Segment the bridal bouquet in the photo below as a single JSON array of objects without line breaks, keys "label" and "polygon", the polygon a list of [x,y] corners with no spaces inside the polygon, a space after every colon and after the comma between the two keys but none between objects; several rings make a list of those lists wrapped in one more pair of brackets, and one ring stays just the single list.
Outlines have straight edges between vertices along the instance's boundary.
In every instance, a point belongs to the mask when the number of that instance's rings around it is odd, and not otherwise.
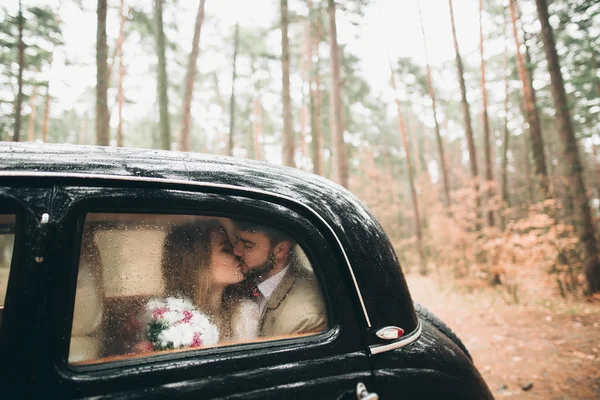
[{"label": "bridal bouquet", "polygon": [[153,351],[182,348],[208,346],[217,344],[219,340],[219,328],[211,322],[207,315],[197,310],[189,300],[179,298],[169,297],[165,299],[151,299],[146,306],[146,315],[148,322],[145,333],[146,339],[150,342]]}]

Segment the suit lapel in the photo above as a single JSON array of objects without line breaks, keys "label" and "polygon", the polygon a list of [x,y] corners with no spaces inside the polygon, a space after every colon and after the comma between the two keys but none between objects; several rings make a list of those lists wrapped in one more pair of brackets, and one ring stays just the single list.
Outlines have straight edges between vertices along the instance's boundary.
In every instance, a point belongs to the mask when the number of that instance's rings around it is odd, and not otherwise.
[{"label": "suit lapel", "polygon": [[267,315],[271,311],[277,309],[286,296],[293,286],[297,276],[297,272],[293,264],[292,264],[277,287],[268,300],[264,311],[261,317],[260,326],[260,331],[262,332]]},{"label": "suit lapel", "polygon": [[271,310],[277,308],[291,289],[295,281],[296,277],[296,271],[293,265],[290,265],[288,270],[275,290],[272,294],[267,302],[266,309]]}]

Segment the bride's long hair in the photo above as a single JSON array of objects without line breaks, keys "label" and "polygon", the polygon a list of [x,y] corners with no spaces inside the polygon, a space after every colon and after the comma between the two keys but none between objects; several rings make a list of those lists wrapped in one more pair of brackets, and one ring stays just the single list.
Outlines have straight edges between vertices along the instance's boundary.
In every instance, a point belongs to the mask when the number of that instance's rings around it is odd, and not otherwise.
[{"label": "bride's long hair", "polygon": [[184,297],[192,301],[199,310],[208,314],[221,329],[226,331],[229,324],[224,304],[220,310],[210,309],[209,299],[213,288],[213,284],[210,271],[211,263],[212,241],[220,238],[227,231],[219,221],[212,219],[207,219],[179,224],[171,229],[165,239],[162,258],[162,271],[164,283],[164,291],[166,296]]}]

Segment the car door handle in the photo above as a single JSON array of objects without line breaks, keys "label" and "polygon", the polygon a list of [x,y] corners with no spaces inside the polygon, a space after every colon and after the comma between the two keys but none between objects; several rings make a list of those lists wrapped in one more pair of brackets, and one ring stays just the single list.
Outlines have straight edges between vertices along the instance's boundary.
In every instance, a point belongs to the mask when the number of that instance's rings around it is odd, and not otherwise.
[{"label": "car door handle", "polygon": [[375,393],[369,393],[365,385],[361,382],[360,381],[357,385],[356,392],[357,396],[357,400],[378,400],[379,398],[377,394]]}]

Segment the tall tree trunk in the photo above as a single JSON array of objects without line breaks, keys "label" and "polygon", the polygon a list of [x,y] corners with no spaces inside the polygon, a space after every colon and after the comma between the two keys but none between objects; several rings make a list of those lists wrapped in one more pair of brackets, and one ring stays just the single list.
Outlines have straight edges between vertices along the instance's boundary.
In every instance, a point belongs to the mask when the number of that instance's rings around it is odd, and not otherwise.
[{"label": "tall tree trunk", "polygon": [[259,82],[256,78],[256,69],[254,56],[251,56],[250,61],[251,75],[250,75],[253,81],[255,95],[252,106],[252,146],[254,159],[258,160],[262,160],[262,148],[261,150],[262,137],[264,132],[263,109],[261,103],[261,88]]},{"label": "tall tree trunk", "polygon": [[299,137],[300,145],[300,152],[302,159],[306,158],[308,154],[306,135],[307,128],[308,112],[306,105],[302,103],[300,110],[300,139]]},{"label": "tall tree trunk", "polygon": [[[47,141],[47,137],[49,125],[49,119],[50,103],[51,99],[50,94],[50,80],[51,76],[49,76],[46,85],[46,90],[44,98],[44,105],[42,121],[42,140],[45,144]],[[54,49],[50,55],[50,69],[52,69]]]},{"label": "tall tree trunk", "polygon": [[233,62],[232,71],[232,84],[231,88],[230,109],[230,127],[229,132],[228,151],[228,155],[233,156],[234,141],[235,123],[235,110],[236,106],[235,99],[235,86],[237,70],[237,59],[239,44],[239,22],[237,22],[235,27],[234,42]]},{"label": "tall tree trunk", "polygon": [[87,122],[88,118],[86,113],[80,123],[80,127],[79,134],[78,143],[81,144],[85,144],[85,139],[87,127]]},{"label": "tall tree trunk", "polygon": [[213,88],[215,92],[217,102],[223,113],[227,112],[227,105],[224,99],[220,90],[220,82],[218,74],[216,71],[213,71],[212,75],[211,73],[213,84]]},{"label": "tall tree trunk", "polygon": [[15,118],[13,138],[13,141],[17,142],[20,141],[21,119],[23,96],[23,78],[25,45],[23,40],[24,18],[22,12],[22,5],[20,0],[19,1],[19,6],[17,24],[18,22],[18,90],[15,102],[15,113],[14,111]]},{"label": "tall tree trunk", "polygon": [[575,226],[579,234],[580,240],[584,247],[585,257],[584,269],[588,286],[588,293],[600,292],[600,263],[598,247],[595,237],[595,230],[583,177],[583,168],[579,154],[577,142],[573,128],[558,57],[549,18],[546,0],[536,0],[537,11],[542,28],[542,37],[551,80],[551,90],[556,112],[556,118],[559,131],[559,135],[564,146],[564,157],[568,182],[571,189],[576,208]]},{"label": "tall tree trunk", "polygon": [[263,126],[262,109],[261,103],[259,97],[255,97],[253,104],[253,116],[252,120],[253,132],[253,139],[254,157],[257,161],[262,159],[262,153],[260,147],[260,142],[263,134],[264,124]]},{"label": "tall tree trunk", "polygon": [[299,115],[300,121],[300,135],[299,139],[300,153],[301,160],[306,160],[308,155],[307,142],[307,133],[308,113],[306,88],[309,82],[309,77],[308,77],[310,65],[309,55],[310,51],[309,48],[311,44],[308,22],[304,24],[302,43],[301,58],[301,103]]},{"label": "tall tree trunk", "polygon": [[309,84],[310,62],[309,58],[311,42],[308,21],[304,24],[301,57],[301,77],[302,81],[301,90],[300,124],[300,148],[301,160],[306,160],[308,155],[307,142],[307,131],[308,115],[306,87]]},{"label": "tall tree trunk", "polygon": [[178,150],[183,151],[189,151],[190,149],[191,112],[191,105],[193,97],[193,90],[197,68],[197,59],[199,51],[199,46],[201,30],[204,17],[205,0],[200,0],[196,19],[193,39],[191,52],[189,58],[188,66],[185,83],[185,87],[182,122],[179,140]]},{"label": "tall tree trunk", "polygon": [[120,0],[120,7],[119,11],[120,19],[120,27],[119,38],[117,42],[117,55],[119,59],[118,93],[117,95],[118,111],[118,116],[119,120],[117,130],[117,147],[123,147],[123,119],[122,114],[124,98],[123,93],[123,81],[125,73],[125,69],[123,59],[123,45],[125,33],[125,29],[126,15],[124,11],[124,0]]},{"label": "tall tree trunk", "polygon": [[97,69],[96,100],[96,145],[109,146],[108,113],[107,99],[108,85],[107,54],[108,53],[106,28],[107,8],[107,0],[98,0],[97,15],[98,22],[97,27],[96,61]]},{"label": "tall tree trunk", "polygon": [[[229,112],[226,101],[225,101],[220,89],[220,82],[218,73],[214,70],[211,75],[212,77],[213,88],[215,92],[216,101],[220,108],[222,113],[224,114]],[[219,154],[221,154],[221,148],[224,148],[224,153],[222,154],[228,155],[228,140],[229,142],[228,132],[223,132],[223,135],[218,137],[215,141],[218,144],[215,151]],[[252,74],[254,74],[254,69],[252,69]],[[223,144],[223,146],[220,145]]]},{"label": "tall tree trunk", "polygon": [[421,23],[421,33],[423,37],[423,46],[425,49],[425,57],[427,68],[427,87],[429,91],[429,97],[431,97],[431,107],[433,111],[433,121],[435,124],[435,137],[437,142],[441,168],[442,172],[442,179],[444,186],[444,197],[446,201],[446,207],[450,207],[450,184],[448,178],[448,165],[444,149],[444,145],[440,131],[440,125],[438,121],[435,95],[435,91],[433,87],[433,82],[431,78],[431,68],[429,64],[429,52],[427,46],[427,41],[425,37],[425,27],[423,24],[423,18],[421,14],[421,5],[419,1],[417,4],[419,11],[419,20]]},{"label": "tall tree trunk", "polygon": [[444,188],[446,207],[450,207],[451,203],[450,194],[450,188],[448,174],[448,167],[443,143],[440,131],[440,128],[437,115],[436,99],[435,92],[432,81],[431,70],[429,61],[427,44],[423,21],[421,13],[420,3],[419,1],[418,8],[420,21],[423,41],[426,58],[426,63],[427,81],[429,94],[432,101],[432,108],[435,127],[436,140],[437,142],[440,161],[439,162],[442,172],[442,177]]},{"label": "tall tree trunk", "polygon": [[289,50],[288,27],[288,4],[287,0],[280,0],[281,43],[282,53],[281,57],[282,71],[282,89],[283,118],[282,157],[284,165],[288,166],[295,167],[294,155],[295,151],[294,140],[294,136],[292,124],[292,116],[290,92],[290,59]]},{"label": "tall tree trunk", "polygon": [[[508,173],[507,169],[508,165],[508,155],[510,135],[508,124],[509,100],[509,72],[507,66],[507,57],[508,57],[506,45],[506,38],[504,38],[504,47],[503,62],[505,91],[504,108],[505,117],[504,120],[503,145],[501,168],[501,185],[502,207],[503,211],[510,206],[510,198],[508,188],[508,179],[507,177]],[[503,230],[505,226],[505,220],[504,211],[501,214],[501,226]],[[505,19],[505,30],[507,25]]]},{"label": "tall tree trunk", "polygon": [[171,146],[171,134],[169,116],[168,83],[166,53],[166,40],[163,27],[163,0],[154,0],[155,10],[155,28],[157,59],[157,89],[159,108],[159,123],[161,148],[164,150],[170,150]]},{"label": "tall tree trunk", "polygon": [[[318,49],[320,41],[320,9],[314,9],[312,0],[308,0],[308,4],[310,20],[309,29],[310,29],[309,62],[309,94],[311,135],[312,139],[311,143],[312,151],[313,173],[323,176],[323,142],[321,126],[321,105],[319,68],[320,60]],[[316,54],[316,59],[313,67],[313,55]]]},{"label": "tall tree trunk", "polygon": [[321,60],[319,55],[315,61],[315,108],[315,119],[316,129],[315,133],[316,137],[315,143],[313,146],[313,150],[317,151],[320,162],[320,166],[318,169],[320,175],[324,175],[324,149],[323,126],[322,118],[323,102],[323,94],[321,88],[320,59]]},{"label": "tall tree trunk", "polygon": [[32,91],[29,102],[31,111],[29,115],[28,122],[28,126],[27,141],[32,142],[35,140],[35,125],[36,107],[35,102],[37,94],[37,86],[34,85]]},{"label": "tall tree trunk", "polygon": [[394,91],[394,95],[397,107],[398,119],[398,127],[406,157],[407,168],[407,172],[410,188],[413,207],[413,211],[415,215],[415,226],[417,238],[417,245],[420,261],[420,271],[421,275],[427,275],[428,272],[422,240],[421,218],[420,217],[418,200],[415,187],[413,173],[413,168],[411,160],[411,153],[408,143],[406,129],[403,116],[401,103],[397,95],[397,91],[394,72],[391,64],[390,63],[391,80],[391,84]]},{"label": "tall tree trunk", "polygon": [[[523,160],[525,168],[525,178],[527,190],[529,205],[535,203],[536,197],[534,191],[534,179],[532,176],[531,162],[530,158],[531,148],[531,140],[527,140],[526,135],[522,135],[523,137],[523,153],[524,155]],[[528,209],[528,204],[524,206]]]},{"label": "tall tree trunk", "polygon": [[118,88],[118,93],[117,97],[118,105],[118,118],[119,118],[117,130],[117,147],[123,147],[123,112],[122,114],[123,108],[124,99],[123,92],[123,82],[125,71],[125,69],[121,58],[119,67]]},{"label": "tall tree trunk", "polygon": [[600,67],[598,64],[597,57],[594,49],[590,43],[589,46],[589,50],[591,54],[591,63],[594,73],[592,76],[594,81],[597,94],[598,97],[600,97]]},{"label": "tall tree trunk", "polygon": [[330,98],[331,120],[331,131],[333,139],[333,144],[336,160],[337,179],[339,184],[348,188],[349,173],[346,149],[344,138],[344,131],[342,111],[341,86],[340,75],[340,52],[337,41],[336,14],[336,9],[335,0],[328,0],[328,14],[330,27],[329,32],[330,56],[331,80],[332,78]]},{"label": "tall tree trunk", "polygon": [[[109,83],[111,80],[113,68],[118,58],[119,48],[122,48],[123,43],[125,39],[126,32],[123,32],[123,35],[120,34],[118,38],[115,46],[112,53],[111,58],[111,62],[108,64],[107,73]],[[129,9],[123,4],[123,9],[120,5],[120,12],[121,18],[126,20],[129,13]],[[127,11],[123,10],[127,9]],[[162,16],[161,19],[162,22]],[[162,8],[161,11],[162,13]]]},{"label": "tall tree trunk", "polygon": [[544,148],[539,116],[533,90],[531,79],[527,70],[523,56],[520,50],[520,40],[518,35],[517,20],[517,7],[516,0],[510,0],[510,12],[513,29],[513,34],[517,50],[516,54],[517,64],[520,80],[522,81],[524,100],[524,106],[529,126],[532,150],[534,157],[536,173],[540,181],[540,185],[543,199],[551,196],[549,189],[547,168],[546,166]]},{"label": "tall tree trunk", "polygon": [[[483,0],[479,0],[480,11],[479,15],[480,35],[480,45],[481,67],[481,84],[483,107],[482,120],[484,131],[484,144],[485,152],[486,172],[488,203],[489,203],[494,194],[492,187],[493,177],[492,166],[491,141],[491,133],[490,124],[488,116],[488,103],[486,87],[485,72],[485,66],[483,28],[482,20],[483,12]],[[494,211],[490,209],[488,204],[487,220],[490,227],[495,225]]]},{"label": "tall tree trunk", "polygon": [[461,93],[461,103],[463,111],[465,132],[466,133],[470,163],[471,173],[474,179],[474,187],[476,199],[477,214],[479,215],[481,208],[481,202],[479,194],[478,169],[475,146],[469,104],[467,99],[466,88],[464,77],[464,70],[462,60],[460,54],[455,25],[452,2],[452,0],[449,0],[449,6],[452,32],[455,52],[455,54]]},{"label": "tall tree trunk", "polygon": [[46,92],[44,102],[44,111],[42,125],[42,139],[45,144],[47,141],[47,137],[49,125],[49,114],[51,97],[50,94],[50,80],[48,80],[46,87]]},{"label": "tall tree trunk", "polygon": [[416,125],[414,119],[409,110],[407,114],[407,126],[410,138],[410,143],[415,160],[415,170],[417,179],[424,170],[421,160],[421,154]]}]

